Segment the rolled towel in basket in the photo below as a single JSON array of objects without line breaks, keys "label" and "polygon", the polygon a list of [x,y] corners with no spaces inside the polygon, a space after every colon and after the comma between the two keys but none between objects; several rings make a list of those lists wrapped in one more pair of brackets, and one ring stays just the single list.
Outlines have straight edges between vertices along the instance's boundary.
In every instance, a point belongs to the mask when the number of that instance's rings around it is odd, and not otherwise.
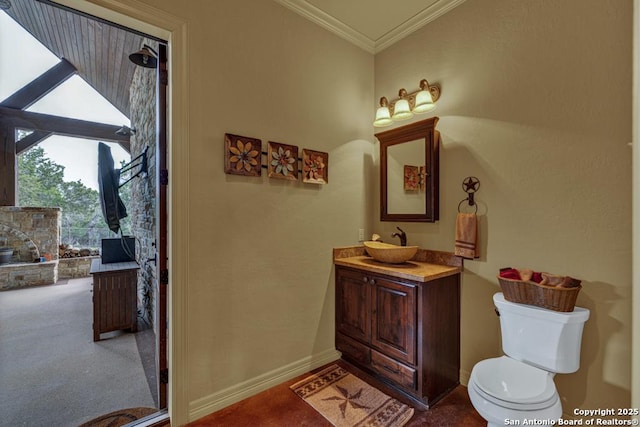
[{"label": "rolled towel in basket", "polygon": [[520,269],[518,270],[522,280],[524,281],[528,281],[532,280],[534,272],[530,269]]},{"label": "rolled towel in basket", "polygon": [[581,286],[581,280],[576,279],[568,276],[566,276],[563,280],[561,284],[558,285],[558,287],[569,288],[577,287]]},{"label": "rolled towel in basket", "polygon": [[541,275],[543,279],[540,284],[548,286],[553,286],[563,288],[570,288],[577,287],[581,285],[581,281],[577,279],[567,276],[554,275],[549,273],[544,273],[544,271]]},{"label": "rolled towel in basket", "polygon": [[477,217],[475,213],[458,213],[456,219],[455,242],[455,255],[468,259],[479,258],[478,243],[478,238]]},{"label": "rolled towel in basket", "polygon": [[561,276],[543,272],[541,274],[542,278],[541,285],[553,286],[557,286],[561,284],[564,280],[564,276]]},{"label": "rolled towel in basket", "polygon": [[522,280],[520,273],[517,269],[509,267],[504,267],[506,268],[501,268],[499,274],[500,277],[515,280]]}]

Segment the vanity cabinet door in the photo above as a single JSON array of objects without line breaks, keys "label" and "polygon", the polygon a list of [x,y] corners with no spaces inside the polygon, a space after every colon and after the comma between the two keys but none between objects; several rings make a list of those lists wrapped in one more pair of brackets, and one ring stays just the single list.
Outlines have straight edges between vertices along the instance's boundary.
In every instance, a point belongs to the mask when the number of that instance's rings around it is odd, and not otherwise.
[{"label": "vanity cabinet door", "polygon": [[390,281],[379,278],[375,278],[373,285],[372,305],[373,309],[372,336],[371,342],[373,346],[379,349],[387,355],[399,360],[415,365],[416,359],[416,324],[417,318],[416,289],[414,285]]},{"label": "vanity cabinet door", "polygon": [[366,343],[370,343],[371,331],[371,315],[370,310],[371,292],[371,288],[369,284],[370,277],[358,272],[342,269],[336,269],[336,330],[350,337]]}]

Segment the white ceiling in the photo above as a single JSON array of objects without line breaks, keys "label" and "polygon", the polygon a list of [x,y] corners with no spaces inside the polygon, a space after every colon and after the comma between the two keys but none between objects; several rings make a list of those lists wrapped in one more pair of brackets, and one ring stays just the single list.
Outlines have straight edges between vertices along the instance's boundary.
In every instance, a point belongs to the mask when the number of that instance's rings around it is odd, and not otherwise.
[{"label": "white ceiling", "polygon": [[389,46],[457,6],[466,0],[274,0],[277,2],[369,52],[376,53]]}]

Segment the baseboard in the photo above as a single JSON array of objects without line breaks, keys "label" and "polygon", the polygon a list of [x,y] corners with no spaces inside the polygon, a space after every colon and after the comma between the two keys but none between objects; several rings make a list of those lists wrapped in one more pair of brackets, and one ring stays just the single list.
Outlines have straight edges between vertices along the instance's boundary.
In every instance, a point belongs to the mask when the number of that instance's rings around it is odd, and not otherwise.
[{"label": "baseboard", "polygon": [[339,359],[341,354],[334,349],[331,349],[321,353],[307,357],[228,388],[196,400],[189,403],[189,422],[194,421],[228,406],[288,380]]},{"label": "baseboard", "polygon": [[461,369],[459,373],[459,381],[461,385],[468,386],[468,384],[470,376],[470,372],[466,370]]}]

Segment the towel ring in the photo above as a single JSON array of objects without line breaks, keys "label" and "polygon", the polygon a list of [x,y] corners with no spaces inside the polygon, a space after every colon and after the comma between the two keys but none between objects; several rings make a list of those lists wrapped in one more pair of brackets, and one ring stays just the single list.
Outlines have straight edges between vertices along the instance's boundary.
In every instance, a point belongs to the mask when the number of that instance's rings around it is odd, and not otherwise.
[{"label": "towel ring", "polygon": [[475,203],[471,204],[471,200],[468,199],[470,199],[469,197],[460,201],[458,205],[458,213],[461,213],[461,208],[462,204],[466,201],[469,201],[469,205],[472,206],[474,206],[475,210],[474,213],[477,213],[478,209],[478,207],[477,203]]}]

